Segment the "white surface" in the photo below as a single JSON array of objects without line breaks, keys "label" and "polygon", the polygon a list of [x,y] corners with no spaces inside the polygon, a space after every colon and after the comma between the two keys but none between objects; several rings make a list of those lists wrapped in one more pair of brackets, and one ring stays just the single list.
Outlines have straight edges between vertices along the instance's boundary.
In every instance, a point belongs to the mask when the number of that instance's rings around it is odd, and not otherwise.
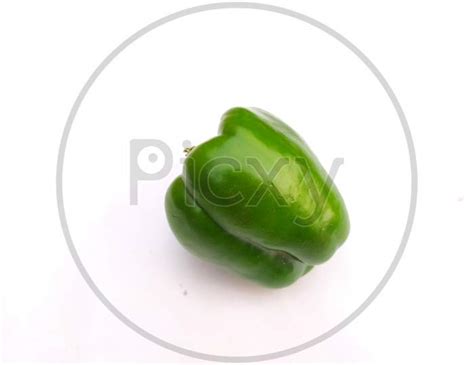
[{"label": "white surface", "polygon": [[[388,266],[399,243],[408,207],[409,183],[408,158],[401,128],[387,96],[370,72],[348,50],[321,31],[280,15],[248,10],[223,10],[194,15],[160,27],[128,48],[100,76],[81,107],[71,133],[65,162],[64,195],[71,233],[86,268],[107,297],[129,318],[160,338],[194,350],[222,355],[252,355],[291,347],[325,332],[355,309],[373,289]],[[474,252],[468,218],[473,218],[473,180],[469,126],[474,114],[471,108],[474,53],[467,45],[474,28],[468,17],[469,9],[404,3],[387,9],[372,1],[333,6],[301,2],[274,2],[317,18],[343,34],[363,50],[382,71],[400,99],[413,133],[418,154],[420,183],[416,222],[405,256],[386,289],[361,317],[330,340],[288,359],[296,361],[443,359],[467,359],[473,305],[471,256]],[[109,313],[86,286],[69,256],[57,219],[54,179],[57,148],[67,114],[83,83],[100,61],[123,39],[149,22],[198,2],[188,1],[177,5],[170,2],[129,4],[99,5],[85,2],[68,6],[54,2],[27,5],[33,10],[27,14],[11,4],[4,12],[0,25],[9,58],[2,57],[2,125],[7,127],[1,153],[12,172],[3,193],[6,227],[3,232],[5,293],[3,300],[3,349],[5,360],[97,360],[180,361],[188,358],[164,350],[133,333]],[[259,106],[279,116],[302,134],[328,170],[334,157],[346,159],[335,180],[346,201],[352,221],[351,237],[330,262],[320,266],[292,287],[278,291],[262,289],[193,257],[177,244],[164,219],[163,196],[170,181],[180,173],[181,141],[188,139],[195,145],[215,135],[220,114],[233,105]],[[174,171],[163,180],[139,183],[139,205],[129,206],[129,139],[154,138],[167,142],[174,152]],[[434,19],[448,16],[449,26],[439,26]],[[423,16],[428,6],[433,18]],[[28,26],[19,28],[19,19]]]}]

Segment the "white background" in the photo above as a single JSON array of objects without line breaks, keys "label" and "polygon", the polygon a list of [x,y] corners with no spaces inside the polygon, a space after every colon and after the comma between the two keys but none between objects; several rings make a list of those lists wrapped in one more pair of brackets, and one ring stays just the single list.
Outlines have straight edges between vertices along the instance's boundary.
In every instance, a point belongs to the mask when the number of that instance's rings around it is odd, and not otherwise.
[{"label": "white background", "polygon": [[[353,310],[378,282],[396,250],[408,208],[409,178],[407,151],[395,112],[377,81],[353,54],[321,31],[280,15],[247,10],[227,10],[190,16],[159,28],[129,47],[99,78],[81,108],[70,137],[64,175],[66,209],[72,234],[83,261],[101,289],[130,318],[159,337],[194,350],[224,355],[251,355],[292,346],[321,334]],[[473,206],[470,132],[474,53],[471,45],[474,32],[467,3],[382,5],[375,2],[274,2],[318,19],[343,34],[369,56],[389,81],[405,110],[416,145],[419,168],[419,195],[416,219],[407,251],[389,284],[367,311],[342,332],[312,349],[285,359],[295,361],[341,361],[468,360],[473,321],[472,267],[473,241],[468,220],[473,218]],[[4,291],[2,307],[3,356],[5,360],[42,360],[193,361],[143,340],[109,313],[84,283],[70,257],[59,226],[55,198],[55,172],[58,144],[69,109],[89,74],[118,43],[149,22],[198,2],[188,1],[160,2],[47,3],[6,5],[1,12],[1,116],[4,168],[2,250]],[[188,255],[175,241],[165,221],[161,202],[168,182],[180,172],[181,142],[186,139],[198,144],[215,134],[220,114],[233,105],[256,105],[275,113],[302,134],[328,169],[334,157],[346,159],[336,179],[350,211],[353,227],[349,240],[333,259],[288,289],[277,291],[261,289]],[[170,144],[176,157],[172,174],[164,180],[139,184],[139,206],[128,206],[128,141],[132,138],[159,138]]]}]

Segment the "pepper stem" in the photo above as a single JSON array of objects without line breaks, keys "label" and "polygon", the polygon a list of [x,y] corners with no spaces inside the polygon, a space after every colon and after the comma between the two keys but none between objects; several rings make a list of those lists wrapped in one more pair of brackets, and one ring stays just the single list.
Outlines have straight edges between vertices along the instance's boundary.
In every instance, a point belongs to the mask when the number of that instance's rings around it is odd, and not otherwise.
[{"label": "pepper stem", "polygon": [[186,147],[183,152],[185,153],[185,156],[188,156],[191,151],[196,147],[194,146],[190,146],[192,147]]}]

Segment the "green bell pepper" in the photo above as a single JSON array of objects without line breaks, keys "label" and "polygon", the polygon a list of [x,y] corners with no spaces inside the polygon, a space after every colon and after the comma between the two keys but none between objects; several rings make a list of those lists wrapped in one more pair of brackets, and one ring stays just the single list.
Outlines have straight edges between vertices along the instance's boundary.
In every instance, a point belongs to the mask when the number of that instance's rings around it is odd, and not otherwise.
[{"label": "green bell pepper", "polygon": [[327,261],[348,236],[350,227],[349,219],[343,200],[334,184],[306,143],[289,126],[272,115],[259,108],[232,108],[223,115],[219,129],[219,135],[190,150],[184,162],[183,174],[172,183],[167,192],[165,202],[167,217],[172,230],[180,243],[192,253],[201,258],[224,266],[247,278],[266,286],[275,288],[288,286],[312,269],[314,265]]}]

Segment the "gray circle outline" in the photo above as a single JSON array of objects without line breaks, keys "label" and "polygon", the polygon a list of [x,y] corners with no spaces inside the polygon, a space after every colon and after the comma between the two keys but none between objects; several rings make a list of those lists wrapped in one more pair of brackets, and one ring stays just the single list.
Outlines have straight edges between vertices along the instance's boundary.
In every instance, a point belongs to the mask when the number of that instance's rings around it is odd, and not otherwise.
[{"label": "gray circle outline", "polygon": [[[415,214],[417,197],[418,177],[416,156],[414,144],[407,120],[398,99],[382,74],[363,52],[343,36],[324,24],[308,16],[298,12],[277,6],[251,2],[224,2],[201,5],[181,10],[157,20],[144,27],[129,37],[113,50],[99,65],[91,75],[77,97],[69,114],[61,139],[58,156],[56,174],[56,191],[59,217],[64,236],[73,259],[83,278],[94,293],[107,309],[115,315],[121,322],[146,339],[167,349],[184,355],[204,360],[226,362],[253,362],[274,359],[296,353],[309,348],[329,338],[345,327],[362,313],[373,301],[385,286],[395,270],[402,256],[407,244],[413,224]],[[340,42],[356,55],[370,70],[378,80],[389,97],[395,109],[403,129],[409,154],[411,173],[411,189],[409,209],[406,224],[399,247],[386,273],[376,287],[361,305],[347,317],[333,328],[313,339],[297,346],[279,351],[260,355],[244,356],[224,356],[208,354],[186,349],[165,341],[144,330],[125,316],[109,301],[92,280],[81,260],[75,247],[68,226],[65,211],[62,184],[64,160],[67,143],[73,122],[80,106],[88,91],[101,73],[116,56],[137,39],[156,28],[179,18],[198,13],[217,9],[250,9],[267,11],[288,16],[304,22],[323,31]]]}]

